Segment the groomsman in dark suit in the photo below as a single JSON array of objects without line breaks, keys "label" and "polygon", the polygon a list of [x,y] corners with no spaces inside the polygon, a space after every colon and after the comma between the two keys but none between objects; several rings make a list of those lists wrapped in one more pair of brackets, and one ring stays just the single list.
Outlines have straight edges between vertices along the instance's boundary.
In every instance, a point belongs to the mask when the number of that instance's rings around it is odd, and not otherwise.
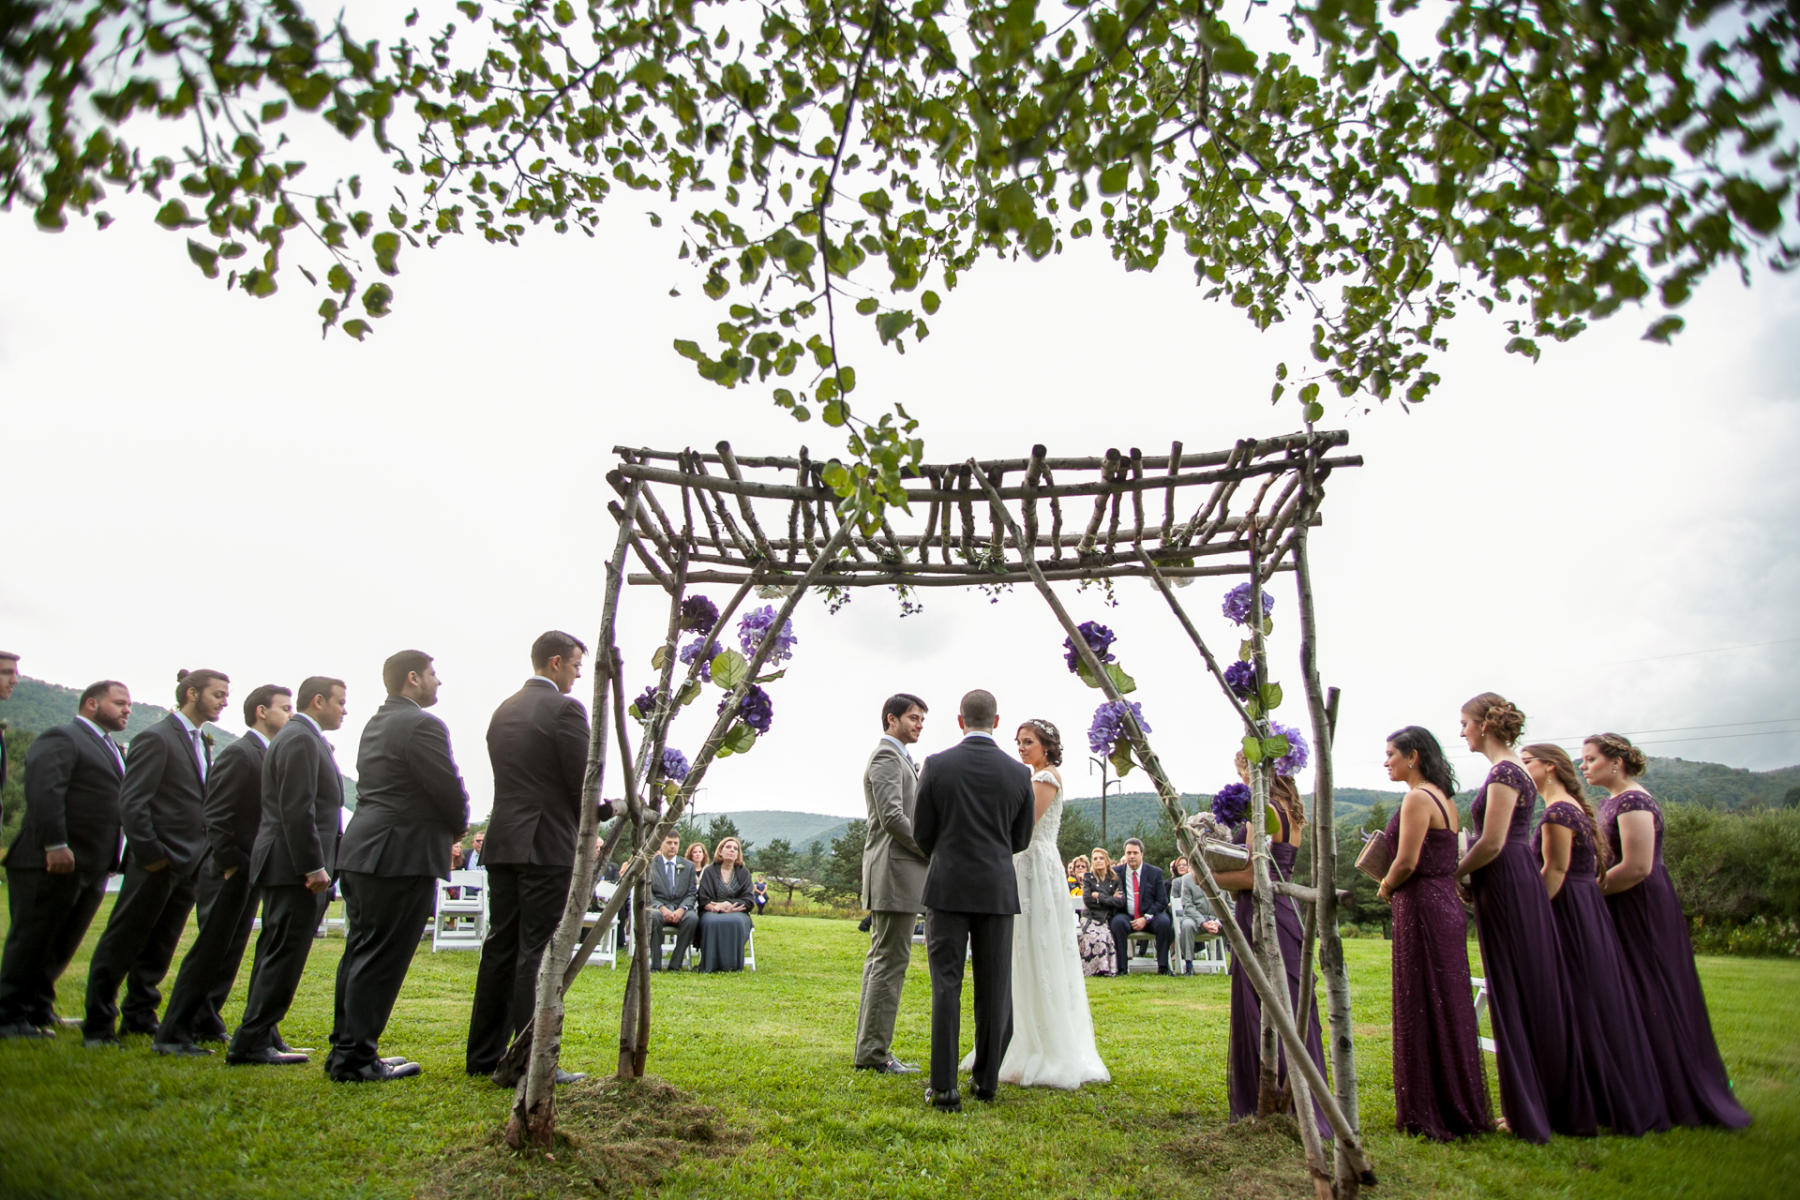
[{"label": "groomsman in dark suit", "polygon": [[1172,925],[1169,911],[1167,883],[1160,868],[1145,862],[1142,843],[1136,837],[1126,840],[1124,852],[1125,862],[1114,869],[1121,883],[1125,909],[1113,916],[1110,923],[1115,945],[1118,975],[1126,976],[1129,957],[1127,947],[1129,936],[1148,931],[1155,939],[1159,975],[1170,975],[1169,952],[1172,939]]},{"label": "groomsman in dark suit", "polygon": [[[212,752],[201,726],[218,718],[228,700],[229,680],[222,672],[205,669],[178,672],[177,711],[133,738],[127,751],[121,805],[128,850],[122,888],[90,962],[83,1029],[85,1046],[118,1047],[117,1019],[124,1034],[156,1034],[161,984],[195,903],[197,874],[208,851],[203,814],[204,786]],[[122,1012],[116,1001],[121,981],[127,986]]]},{"label": "groomsman in dark suit", "polygon": [[[9,651],[0,651],[0,701],[4,701],[10,697],[18,681],[19,676],[18,665],[19,655]],[[0,721],[0,789],[3,789],[8,776],[9,765],[4,742],[5,723]]]},{"label": "groomsman in dark suit", "polygon": [[103,899],[107,877],[119,867],[121,835],[120,793],[125,759],[109,735],[124,731],[130,715],[130,693],[123,683],[102,680],[82,692],[75,721],[48,729],[35,739],[25,759],[26,809],[18,835],[6,860],[10,925],[0,957],[0,1038],[47,1037],[59,1022],[54,1008],[55,982],[73,957]]},{"label": "groomsman in dark suit", "polygon": [[932,1018],[929,1102],[945,1112],[961,1110],[958,1078],[961,997],[965,954],[970,958],[975,988],[975,1033],[971,1086],[977,1100],[993,1100],[1000,1066],[1011,1031],[1010,977],[1013,923],[1020,906],[1012,856],[1028,846],[1035,816],[1029,769],[999,746],[993,735],[998,709],[992,693],[976,689],[962,697],[958,721],[965,733],[960,745],[928,757],[919,778],[913,824],[914,839],[929,858],[922,899],[928,910],[927,947],[932,983]]},{"label": "groomsman in dark suit", "polygon": [[[589,723],[583,705],[568,694],[580,676],[586,646],[570,634],[552,630],[538,637],[530,650],[534,675],[495,711],[486,737],[494,778],[494,804],[485,839],[477,833],[477,847],[489,886],[490,926],[481,953],[466,1050],[466,1071],[472,1075],[492,1074],[512,1037],[532,1018],[540,959],[561,919],[572,880],[589,743]],[[612,816],[611,804],[602,800],[598,810],[601,821]],[[578,1077],[558,1069],[559,1083]]]},{"label": "groomsman in dark suit", "polygon": [[209,1054],[197,1041],[224,1042],[226,1030],[221,1013],[235,979],[255,917],[257,896],[247,868],[261,817],[261,787],[266,748],[292,715],[291,693],[286,688],[266,684],[252,691],[243,704],[247,734],[218,753],[207,779],[203,810],[211,855],[198,881],[198,933],[181,965],[152,1047],[159,1053],[190,1056]]},{"label": "groomsman in dark suit", "polygon": [[388,698],[364,727],[358,757],[358,804],[340,843],[338,863],[347,916],[347,943],[337,974],[331,1049],[325,1065],[328,1076],[338,1082],[377,1081],[420,1074],[418,1063],[382,1060],[377,1047],[433,906],[436,879],[449,879],[452,844],[466,831],[469,815],[467,794],[453,759],[446,726],[423,710],[435,704],[440,684],[431,656],[409,649],[391,656],[382,667]]},{"label": "groomsman in dark suit", "polygon": [[290,1007],[330,897],[332,873],[336,866],[343,795],[341,775],[324,734],[339,729],[346,715],[346,684],[337,678],[314,676],[302,681],[296,698],[298,710],[271,740],[263,762],[260,785],[260,814],[246,872],[262,901],[263,923],[257,943],[243,1019],[226,1050],[231,1065],[276,1065],[308,1062],[307,1055],[287,1048],[276,1028]]}]

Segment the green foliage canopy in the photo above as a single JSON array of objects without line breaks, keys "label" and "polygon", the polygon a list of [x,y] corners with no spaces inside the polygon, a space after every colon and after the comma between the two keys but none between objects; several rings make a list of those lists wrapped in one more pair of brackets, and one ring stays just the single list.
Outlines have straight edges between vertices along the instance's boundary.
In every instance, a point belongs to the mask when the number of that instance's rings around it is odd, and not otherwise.
[{"label": "green foliage canopy", "polygon": [[[1128,271],[1185,258],[1205,296],[1230,302],[1260,330],[1297,318],[1311,323],[1310,361],[1277,365],[1274,397],[1294,390],[1312,420],[1323,392],[1409,404],[1431,395],[1446,322],[1466,302],[1506,314],[1510,350],[1530,356],[1628,305],[1650,308],[1647,339],[1668,341],[1697,282],[1721,266],[1791,265],[1800,45],[1793,7],[1776,0],[1522,0],[1518,3],[1336,0],[1232,6],[1135,0],[892,3],[888,0],[775,0],[753,7],[706,0],[521,0],[503,7],[462,0],[432,32],[383,47],[315,24],[290,0],[95,0],[34,6],[3,41],[0,205],[29,204],[43,228],[61,228],[72,210],[106,223],[108,190],[147,191],[200,270],[258,297],[274,292],[289,231],[304,229],[324,252],[307,280],[324,278],[323,323],[361,339],[389,308],[401,250],[463,233],[515,244],[534,226],[595,233],[602,203],[620,186],[686,209],[679,246],[723,316],[709,335],[675,342],[701,375],[726,387],[754,384],[797,417],[843,427],[855,462],[833,482],[876,512],[923,449],[906,411],[852,413],[856,375],[840,346],[840,321],[854,314],[897,351],[925,337],[946,296],[984,256],[1041,259],[1080,239],[1099,238]],[[385,213],[365,202],[359,178],[304,194],[295,181],[306,164],[276,129],[297,108],[350,138],[367,128],[405,183]],[[143,155],[126,135],[145,116],[190,122],[199,140],[180,155]],[[389,136],[404,117],[407,147]]]}]

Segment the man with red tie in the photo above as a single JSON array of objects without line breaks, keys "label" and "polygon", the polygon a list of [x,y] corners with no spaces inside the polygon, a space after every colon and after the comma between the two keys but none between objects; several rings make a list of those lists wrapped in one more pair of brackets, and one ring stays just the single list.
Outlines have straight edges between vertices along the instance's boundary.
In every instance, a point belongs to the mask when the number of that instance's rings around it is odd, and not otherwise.
[{"label": "man with red tie", "polygon": [[1155,938],[1159,975],[1173,974],[1168,961],[1172,938],[1172,924],[1168,909],[1167,884],[1161,869],[1145,862],[1142,843],[1135,837],[1125,842],[1124,863],[1115,869],[1121,883],[1126,909],[1112,918],[1111,923],[1119,975],[1126,975],[1128,965],[1127,939],[1134,933],[1150,932]]}]

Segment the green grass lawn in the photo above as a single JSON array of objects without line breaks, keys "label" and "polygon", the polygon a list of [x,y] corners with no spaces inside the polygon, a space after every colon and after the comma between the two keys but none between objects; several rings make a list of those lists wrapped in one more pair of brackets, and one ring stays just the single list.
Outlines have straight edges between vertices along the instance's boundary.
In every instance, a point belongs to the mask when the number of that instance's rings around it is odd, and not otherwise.
[{"label": "green grass lawn", "polygon": [[[1071,1094],[1003,1087],[999,1102],[950,1117],[925,1108],[919,1078],[876,1077],[849,1069],[864,938],[849,921],[765,916],[757,925],[757,973],[658,977],[650,1072],[714,1111],[709,1121],[653,1088],[637,1099],[669,1118],[653,1130],[611,1089],[591,1080],[558,1092],[571,1142],[551,1160],[513,1158],[493,1142],[511,1095],[462,1073],[462,1049],[477,955],[419,950],[382,1048],[423,1062],[424,1077],[382,1085],[332,1085],[315,1064],[296,1068],[228,1068],[222,1059],[162,1060],[138,1037],[121,1052],[85,1051],[73,1030],[50,1042],[0,1042],[0,1197],[330,1197],[591,1195],[644,1189],[606,1185],[625,1169],[666,1197],[1082,1197],[1299,1196],[1306,1187],[1291,1129],[1227,1127],[1224,1081],[1228,996],[1226,977],[1090,979],[1098,1042],[1114,1082]],[[1638,1139],[1559,1140],[1538,1148],[1499,1135],[1446,1147],[1393,1133],[1386,943],[1354,940],[1346,944],[1355,995],[1363,1125],[1381,1182],[1371,1196],[1761,1197],[1800,1194],[1800,962],[1707,957],[1700,963],[1722,1049],[1755,1124],[1746,1132],[1684,1131]],[[622,971],[586,970],[572,993],[563,1062],[604,1076],[615,1062]],[[285,1033],[290,1043],[325,1048],[341,937],[319,940]],[[921,948],[904,996],[894,1049],[912,1062],[928,1055],[928,982]],[[61,1011],[79,1012],[85,952],[60,983]],[[227,1018],[238,1016],[244,972]]]}]

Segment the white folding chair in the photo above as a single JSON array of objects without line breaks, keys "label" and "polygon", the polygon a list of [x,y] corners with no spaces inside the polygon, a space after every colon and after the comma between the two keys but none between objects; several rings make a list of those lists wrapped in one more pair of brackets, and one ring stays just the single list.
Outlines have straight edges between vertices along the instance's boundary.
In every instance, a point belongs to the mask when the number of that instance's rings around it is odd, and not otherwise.
[{"label": "white folding chair", "polygon": [[[608,927],[589,955],[589,963],[604,962],[611,969],[616,969],[618,953],[618,923],[616,918],[608,922]],[[616,882],[600,881],[595,884],[595,898],[603,908],[617,890]],[[584,917],[583,932],[584,938],[600,914],[596,912],[590,912]],[[574,950],[579,953],[579,943]]]},{"label": "white folding chair", "polygon": [[488,893],[485,870],[453,870],[449,881],[437,880],[436,903],[432,928],[432,946],[434,954],[440,950],[479,950],[486,935],[488,924]]},{"label": "white folding chair", "polygon": [[756,971],[756,962],[754,948],[754,927],[752,926],[746,941],[744,953],[744,964],[747,970]]},{"label": "white folding chair", "polygon": [[[1484,977],[1471,977],[1473,992],[1473,1003],[1477,1018],[1478,1026],[1482,1017],[1489,1015],[1489,1002],[1486,982]],[[1495,1039],[1478,1036],[1479,1049],[1491,1053],[1498,1053]]]}]

